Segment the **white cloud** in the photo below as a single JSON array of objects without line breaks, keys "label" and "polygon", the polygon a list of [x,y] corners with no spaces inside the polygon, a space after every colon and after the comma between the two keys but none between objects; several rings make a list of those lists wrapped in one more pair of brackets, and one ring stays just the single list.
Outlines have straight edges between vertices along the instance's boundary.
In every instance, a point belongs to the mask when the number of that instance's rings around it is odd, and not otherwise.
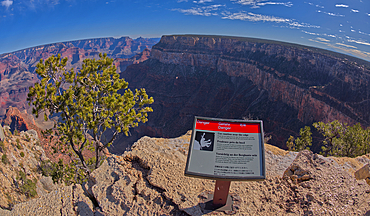
[{"label": "white cloud", "polygon": [[202,4],[206,3],[207,2],[213,2],[213,0],[201,0],[197,1],[193,1],[193,3]]},{"label": "white cloud", "polygon": [[335,7],[339,7],[348,8],[350,6],[343,4],[336,4]]},{"label": "white cloud", "polygon": [[310,41],[319,43],[327,45],[329,45],[329,43],[324,42],[315,40],[313,39],[307,39]]},{"label": "white cloud", "polygon": [[326,42],[330,42],[331,41],[324,38],[317,37],[316,39],[322,41]]},{"label": "white cloud", "polygon": [[362,34],[370,36],[370,34],[369,34],[365,32],[359,31],[360,34]]},{"label": "white cloud", "polygon": [[351,48],[357,49],[357,47],[345,44],[341,43],[337,43],[335,44],[339,45]]},{"label": "white cloud", "polygon": [[309,32],[302,30],[302,32],[310,35],[320,35],[320,34],[312,32]]},{"label": "white cloud", "polygon": [[13,3],[13,1],[11,0],[5,0],[1,2],[2,6],[4,6],[8,9]]},{"label": "white cloud", "polygon": [[[242,12],[231,13],[227,12],[223,12],[222,15],[223,15],[222,19],[239,20],[257,22],[259,21],[266,22],[285,23],[289,26],[285,26],[286,27],[293,28],[298,28],[302,27],[309,28],[320,28],[320,26],[317,26],[311,25],[307,23],[300,23],[290,19],[272,16],[260,14],[254,14],[256,13],[242,11]],[[283,26],[281,26],[281,27],[285,27]]]},{"label": "white cloud", "polygon": [[[45,6],[53,8],[54,6],[58,5],[60,0],[28,0],[30,1],[25,1],[27,6],[28,7],[33,10],[37,10],[37,8],[41,6]],[[69,1],[71,0],[67,0]],[[105,3],[107,3],[106,1]]]},{"label": "white cloud", "polygon": [[[314,6],[320,8],[324,8],[324,6],[318,5],[314,5],[313,3],[309,2],[308,4],[312,6]],[[305,3],[306,3],[306,2],[305,1]]]},{"label": "white cloud", "polygon": [[351,8],[351,12],[358,13],[359,11],[360,10],[352,9]]},{"label": "white cloud", "polygon": [[366,45],[370,46],[370,43],[365,42],[361,41],[352,40],[348,40],[348,42],[351,42],[359,44]]},{"label": "white cloud", "polygon": [[370,13],[367,13],[368,16],[370,16]]},{"label": "white cloud", "polygon": [[249,5],[253,6],[250,8],[259,8],[260,6],[271,5],[282,5],[287,7],[291,7],[293,5],[292,2],[274,2],[263,0],[230,0],[232,1],[242,5]]},{"label": "white cloud", "polygon": [[263,1],[261,0],[230,0],[233,1],[239,4],[246,5],[253,5],[257,3],[258,2]]},{"label": "white cloud", "polygon": [[312,24],[305,23],[291,22],[292,23],[287,23],[291,26],[296,27],[300,28],[298,27],[311,28],[320,28],[320,26],[310,25]]},{"label": "white cloud", "polygon": [[212,6],[197,7],[193,7],[190,9],[171,9],[174,11],[178,11],[188,15],[196,15],[205,16],[218,15],[215,11],[219,10],[219,7],[221,7],[224,5],[210,5]]},{"label": "white cloud", "polygon": [[322,13],[332,16],[345,17],[345,15],[337,14],[329,12],[321,11],[322,10],[317,10],[318,13]]},{"label": "white cloud", "polygon": [[263,3],[259,3],[255,4],[258,6],[273,5],[282,5],[288,7],[289,7],[293,6],[292,2],[285,2],[287,3],[283,2],[261,2]]},{"label": "white cloud", "polygon": [[244,12],[236,12],[238,13],[226,14],[224,12],[222,19],[241,20],[251,21],[276,22],[278,23],[283,22],[287,23],[292,21],[289,19],[282,18],[271,16],[264,15],[260,14],[256,14],[249,12],[248,13]]}]

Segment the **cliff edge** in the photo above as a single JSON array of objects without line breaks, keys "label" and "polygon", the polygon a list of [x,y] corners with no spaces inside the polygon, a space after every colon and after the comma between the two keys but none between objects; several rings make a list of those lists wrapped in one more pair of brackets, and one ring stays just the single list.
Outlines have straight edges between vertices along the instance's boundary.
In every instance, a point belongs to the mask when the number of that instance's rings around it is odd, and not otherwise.
[{"label": "cliff edge", "polygon": [[[12,211],[0,210],[1,215],[43,215],[47,214],[60,215],[203,215],[202,203],[207,194],[214,191],[214,181],[187,177],[183,174],[185,166],[190,136],[190,131],[181,137],[170,139],[143,137],[133,145],[131,149],[120,156],[111,156],[104,162],[102,166],[93,172],[88,183],[84,185],[71,186],[58,189],[42,197],[14,206]],[[366,215],[370,213],[370,187],[364,180],[358,181],[354,178],[353,172],[370,161],[369,156],[364,156],[353,159],[324,157],[306,150],[299,153],[285,151],[273,146],[266,144],[266,165],[267,177],[265,181],[257,182],[232,182],[230,191],[234,204],[232,212],[213,213],[217,215],[231,214],[242,215]],[[91,201],[87,196],[94,197]]]}]

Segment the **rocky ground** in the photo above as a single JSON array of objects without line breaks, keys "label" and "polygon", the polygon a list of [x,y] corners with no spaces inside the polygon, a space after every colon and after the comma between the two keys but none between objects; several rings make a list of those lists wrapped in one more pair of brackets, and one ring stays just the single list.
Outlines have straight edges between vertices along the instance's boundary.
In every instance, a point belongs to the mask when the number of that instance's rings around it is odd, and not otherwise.
[{"label": "rocky ground", "polygon": [[[40,196],[45,195],[52,190],[57,188],[50,177],[46,177],[42,176],[39,170],[42,161],[46,161],[49,160],[40,144],[37,132],[32,129],[25,132],[21,132],[12,134],[10,131],[8,126],[5,126],[2,134],[6,136],[0,137],[0,155],[1,159],[0,174],[0,207],[6,209],[10,209],[15,205]],[[34,194],[31,196],[32,190]]]},{"label": "rocky ground", "polygon": [[[143,137],[133,145],[131,150],[120,156],[111,155],[98,170],[93,172],[88,184],[58,188],[49,193],[27,202],[15,205],[12,211],[0,210],[0,215],[147,215],[201,215],[205,214],[203,202],[207,195],[214,191],[214,181],[183,176],[190,137],[190,132],[185,135],[174,139],[167,139]],[[364,156],[356,158],[328,158],[318,155],[306,150],[299,153],[288,152],[266,144],[266,166],[267,176],[266,180],[258,182],[232,182],[230,192],[234,203],[232,211],[224,212],[212,212],[208,214],[217,215],[231,214],[240,215],[370,215],[370,186],[363,180],[355,180],[353,172],[370,161],[369,156]]]}]

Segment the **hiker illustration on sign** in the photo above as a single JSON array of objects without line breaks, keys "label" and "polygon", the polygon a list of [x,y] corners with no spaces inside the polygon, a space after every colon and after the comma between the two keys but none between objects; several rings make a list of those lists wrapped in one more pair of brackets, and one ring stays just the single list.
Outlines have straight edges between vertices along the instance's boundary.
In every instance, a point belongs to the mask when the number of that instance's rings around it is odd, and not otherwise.
[{"label": "hiker illustration on sign", "polygon": [[194,142],[194,149],[197,150],[213,151],[214,135],[214,133],[205,132],[197,131],[196,134]]}]

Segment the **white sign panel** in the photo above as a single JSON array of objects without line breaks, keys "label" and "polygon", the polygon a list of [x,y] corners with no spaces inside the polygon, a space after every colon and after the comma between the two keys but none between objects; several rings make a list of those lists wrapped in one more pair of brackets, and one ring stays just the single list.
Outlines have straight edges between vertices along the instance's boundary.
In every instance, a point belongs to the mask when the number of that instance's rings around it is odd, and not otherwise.
[{"label": "white sign panel", "polygon": [[261,180],[265,179],[265,167],[263,129],[262,121],[232,120],[219,119],[211,118],[195,117],[193,130],[185,172],[185,175],[196,177],[227,180]]}]

